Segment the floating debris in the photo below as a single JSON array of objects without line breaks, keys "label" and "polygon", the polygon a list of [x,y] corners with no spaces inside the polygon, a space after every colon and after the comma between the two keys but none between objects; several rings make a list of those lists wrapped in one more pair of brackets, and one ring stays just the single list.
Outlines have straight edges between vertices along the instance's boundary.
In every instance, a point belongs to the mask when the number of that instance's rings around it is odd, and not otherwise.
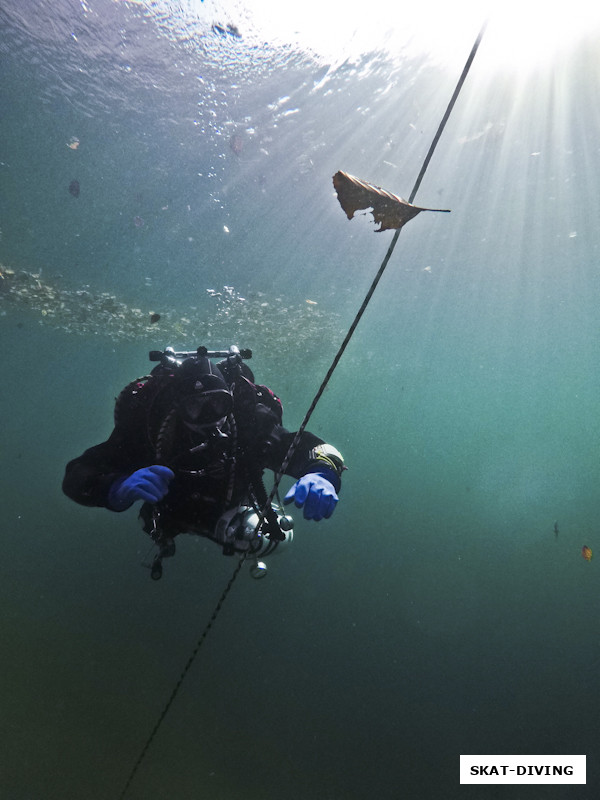
[{"label": "floating debris", "polygon": [[139,309],[130,308],[109,293],[92,293],[89,288],[73,289],[60,288],[41,281],[40,275],[21,270],[17,271],[0,266],[0,306],[5,313],[12,308],[33,311],[40,315],[39,322],[77,334],[103,334],[116,339],[121,339],[146,333],[151,330],[150,316]]},{"label": "floating debris", "polygon": [[71,138],[67,144],[68,145],[66,146],[72,150],[77,150],[80,144],[80,140],[76,137],[71,137]]},{"label": "floating debris", "polygon": [[244,145],[244,140],[240,134],[237,133],[232,135],[229,141],[229,146],[233,153],[238,156],[240,155],[243,149]]},{"label": "floating debris", "polygon": [[[206,308],[170,309],[162,308],[160,313],[129,306],[110,293],[92,291],[89,286],[75,289],[43,282],[39,273],[11,269],[0,265],[0,315],[5,319],[22,311],[34,312],[40,324],[63,330],[70,334],[104,336],[116,341],[131,340],[155,340],[156,334],[160,330],[161,343],[193,347],[200,343],[231,341],[243,341],[244,346],[262,348],[286,354],[291,352],[296,358],[313,354],[323,348],[323,342],[341,341],[345,332],[337,313],[303,302],[287,302],[281,297],[267,298],[264,292],[256,292],[247,297],[236,291],[233,286],[206,289]],[[16,324],[22,324],[22,318],[18,318]]]},{"label": "floating debris", "polygon": [[333,177],[333,183],[341,206],[350,220],[357,210],[370,209],[375,222],[380,225],[376,232],[392,229],[399,229],[410,220],[422,211],[428,211],[448,213],[449,209],[433,209],[414,206],[398,196],[342,171],[338,171]]},{"label": "floating debris", "polygon": [[582,555],[584,559],[588,561],[588,562],[592,560],[593,555],[592,550],[589,546],[584,545],[582,548]]},{"label": "floating debris", "polygon": [[238,28],[233,24],[229,23],[225,25],[221,23],[217,22],[212,25],[212,31],[216,34],[223,36],[230,36],[236,39],[241,39],[242,36]]}]

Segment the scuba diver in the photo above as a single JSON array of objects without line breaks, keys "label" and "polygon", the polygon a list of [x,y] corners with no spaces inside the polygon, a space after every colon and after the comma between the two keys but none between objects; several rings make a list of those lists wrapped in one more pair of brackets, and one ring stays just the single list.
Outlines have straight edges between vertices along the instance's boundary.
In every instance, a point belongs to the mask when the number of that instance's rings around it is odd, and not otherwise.
[{"label": "scuba diver", "polygon": [[[331,516],[338,501],[344,462],[338,450],[306,430],[299,437],[282,427],[282,404],[268,387],[255,384],[253,373],[244,362],[252,353],[233,346],[227,351],[209,351],[203,346],[192,352],[152,351],[149,359],[160,362],[148,375],[133,381],[122,390],[115,404],[114,429],[107,441],[92,447],[67,464],[63,485],[64,494],[79,504],[122,512],[141,499],[140,520],[159,550],[151,566],[151,577],[156,580],[162,576],[162,559],[175,555],[174,537],[183,532],[208,537],[222,546],[224,554],[266,555],[293,536],[293,520],[284,514],[282,506],[270,503],[263,481],[263,470],[281,471],[297,480],[283,500],[285,505],[294,502],[307,519],[317,521]],[[223,358],[217,365],[210,358]]]}]

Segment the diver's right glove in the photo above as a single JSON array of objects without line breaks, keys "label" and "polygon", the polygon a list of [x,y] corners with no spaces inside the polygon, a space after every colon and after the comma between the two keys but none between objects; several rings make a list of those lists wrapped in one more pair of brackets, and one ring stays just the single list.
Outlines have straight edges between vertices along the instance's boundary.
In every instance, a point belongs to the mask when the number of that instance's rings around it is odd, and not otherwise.
[{"label": "diver's right glove", "polygon": [[317,521],[331,516],[338,502],[338,498],[332,481],[335,477],[331,470],[323,470],[319,473],[308,473],[300,478],[287,493],[284,499],[284,506],[293,501],[298,508],[303,508],[304,519]]},{"label": "diver's right glove", "polygon": [[137,500],[143,500],[152,503],[158,502],[167,494],[170,482],[174,477],[174,472],[166,466],[154,465],[149,467],[141,468],[125,478],[120,478],[113,483],[108,494],[108,508],[117,511],[122,511],[128,508]]}]

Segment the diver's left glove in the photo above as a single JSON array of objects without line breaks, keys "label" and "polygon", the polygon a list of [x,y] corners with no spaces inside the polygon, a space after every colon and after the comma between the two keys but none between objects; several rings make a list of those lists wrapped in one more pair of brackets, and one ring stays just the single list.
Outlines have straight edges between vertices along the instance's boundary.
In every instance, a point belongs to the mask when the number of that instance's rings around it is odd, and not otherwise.
[{"label": "diver's left glove", "polygon": [[284,498],[284,504],[288,504],[293,501],[298,508],[303,508],[304,519],[312,519],[317,521],[331,516],[339,500],[333,484],[323,473],[308,473],[302,477],[293,485]]},{"label": "diver's left glove", "polygon": [[108,508],[117,511],[122,511],[130,507],[135,501],[140,499],[152,503],[158,502],[167,494],[170,481],[175,477],[173,471],[167,467],[160,465],[152,465],[152,466],[139,469],[130,475],[115,481],[110,488],[108,495]]}]

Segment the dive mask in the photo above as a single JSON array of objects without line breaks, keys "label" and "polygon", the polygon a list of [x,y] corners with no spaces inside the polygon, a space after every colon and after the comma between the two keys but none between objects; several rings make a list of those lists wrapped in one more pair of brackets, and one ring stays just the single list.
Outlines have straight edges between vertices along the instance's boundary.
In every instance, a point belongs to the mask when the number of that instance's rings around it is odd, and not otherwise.
[{"label": "dive mask", "polygon": [[180,406],[181,417],[186,425],[194,429],[202,429],[219,426],[233,410],[233,398],[230,392],[224,389],[196,392],[181,399]]}]

